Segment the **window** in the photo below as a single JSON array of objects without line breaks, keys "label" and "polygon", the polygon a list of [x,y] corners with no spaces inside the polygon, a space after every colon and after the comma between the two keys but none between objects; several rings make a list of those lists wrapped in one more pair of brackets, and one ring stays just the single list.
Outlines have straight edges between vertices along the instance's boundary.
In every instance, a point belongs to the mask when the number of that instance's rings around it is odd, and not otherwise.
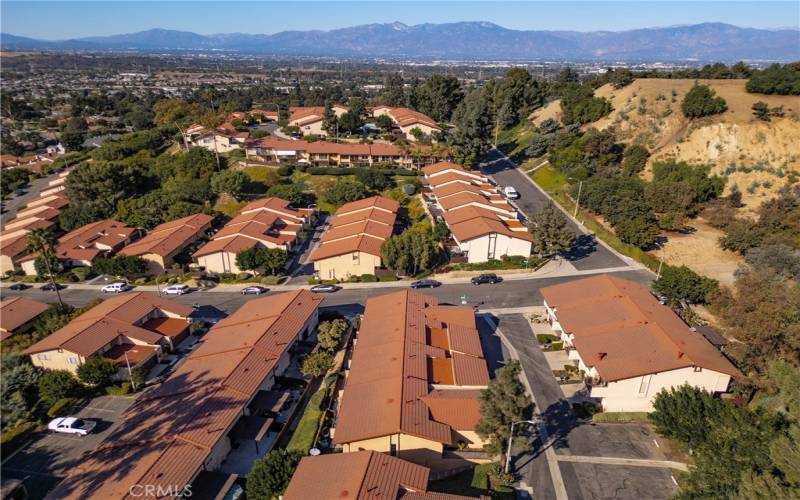
[{"label": "window", "polygon": [[37,357],[40,361],[47,361],[49,360],[49,356],[46,354],[38,354]]},{"label": "window", "polygon": [[60,348],[56,351],[59,353],[63,353],[63,349],[61,348]]},{"label": "window", "polygon": [[696,366],[693,367],[695,373],[696,372],[700,372],[702,371],[702,367]]},{"label": "window", "polygon": [[68,360],[69,364],[78,364],[78,359],[75,357],[69,357]]}]

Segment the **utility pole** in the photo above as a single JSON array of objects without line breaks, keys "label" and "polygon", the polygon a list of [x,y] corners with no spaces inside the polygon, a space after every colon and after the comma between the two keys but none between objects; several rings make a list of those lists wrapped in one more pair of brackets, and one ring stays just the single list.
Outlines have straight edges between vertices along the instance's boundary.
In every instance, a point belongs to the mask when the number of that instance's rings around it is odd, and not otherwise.
[{"label": "utility pole", "polygon": [[132,375],[132,372],[129,360],[128,359],[127,352],[124,352],[124,355],[129,376],[131,383],[132,388],[135,393],[136,390],[136,385]]},{"label": "utility pole", "polygon": [[495,130],[494,145],[495,150],[497,147],[498,138],[499,126],[499,117],[496,116]]},{"label": "utility pole", "polygon": [[576,204],[573,216],[576,219],[579,208],[580,198],[582,189],[582,185],[583,181],[581,180],[579,183],[579,189],[576,201]]}]

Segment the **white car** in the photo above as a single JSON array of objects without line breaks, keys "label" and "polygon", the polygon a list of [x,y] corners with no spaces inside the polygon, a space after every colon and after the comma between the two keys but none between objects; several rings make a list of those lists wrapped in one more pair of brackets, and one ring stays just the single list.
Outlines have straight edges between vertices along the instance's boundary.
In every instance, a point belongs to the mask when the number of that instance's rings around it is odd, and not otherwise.
[{"label": "white car", "polygon": [[121,293],[126,291],[131,287],[127,283],[123,282],[112,283],[104,286],[101,289],[103,293]]},{"label": "white car", "polygon": [[520,198],[520,195],[515,188],[511,186],[506,186],[508,187],[503,188],[503,194],[509,199],[516,199]]},{"label": "white car", "polygon": [[164,288],[163,293],[167,295],[182,295],[188,293],[190,290],[188,285],[182,284],[172,285]]},{"label": "white car", "polygon": [[75,417],[64,417],[62,418],[56,418],[48,423],[48,431],[55,432],[73,434],[84,436],[92,432],[96,425],[96,422]]}]

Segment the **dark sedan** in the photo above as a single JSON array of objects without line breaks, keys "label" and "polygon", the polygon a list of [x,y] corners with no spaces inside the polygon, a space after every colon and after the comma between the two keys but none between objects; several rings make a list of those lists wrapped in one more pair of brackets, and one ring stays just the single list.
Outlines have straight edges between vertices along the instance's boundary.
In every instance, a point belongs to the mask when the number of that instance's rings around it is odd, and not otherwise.
[{"label": "dark sedan", "polygon": [[30,287],[31,286],[23,283],[14,283],[8,288],[11,290],[17,291],[21,291],[26,289]]},{"label": "dark sedan", "polygon": [[66,288],[67,288],[67,286],[62,284],[56,284],[48,283],[39,288],[41,289],[39,290],[46,291],[51,291],[62,290]]},{"label": "dark sedan", "polygon": [[487,274],[483,274],[476,276],[471,279],[471,283],[474,285],[489,284],[495,284],[501,282],[502,278],[492,273]]},{"label": "dark sedan", "polygon": [[431,279],[424,279],[422,280],[415,281],[410,284],[410,287],[414,289],[425,288],[435,288],[441,285],[441,283],[435,280]]}]

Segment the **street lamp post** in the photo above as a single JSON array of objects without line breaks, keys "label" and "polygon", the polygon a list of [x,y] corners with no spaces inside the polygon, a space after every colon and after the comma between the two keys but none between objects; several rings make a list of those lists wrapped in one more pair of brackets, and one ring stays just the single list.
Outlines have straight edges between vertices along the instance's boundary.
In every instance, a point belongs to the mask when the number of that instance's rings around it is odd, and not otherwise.
[{"label": "street lamp post", "polygon": [[522,421],[512,422],[508,442],[505,467],[505,472],[508,473],[510,466],[511,450],[513,439],[513,431],[516,424],[524,423],[528,423],[536,426],[536,422],[531,420],[520,420]]},{"label": "street lamp post", "polygon": [[573,217],[576,218],[579,209],[580,199],[582,190],[582,186],[583,180],[579,181],[579,190],[577,196],[575,209]]}]

